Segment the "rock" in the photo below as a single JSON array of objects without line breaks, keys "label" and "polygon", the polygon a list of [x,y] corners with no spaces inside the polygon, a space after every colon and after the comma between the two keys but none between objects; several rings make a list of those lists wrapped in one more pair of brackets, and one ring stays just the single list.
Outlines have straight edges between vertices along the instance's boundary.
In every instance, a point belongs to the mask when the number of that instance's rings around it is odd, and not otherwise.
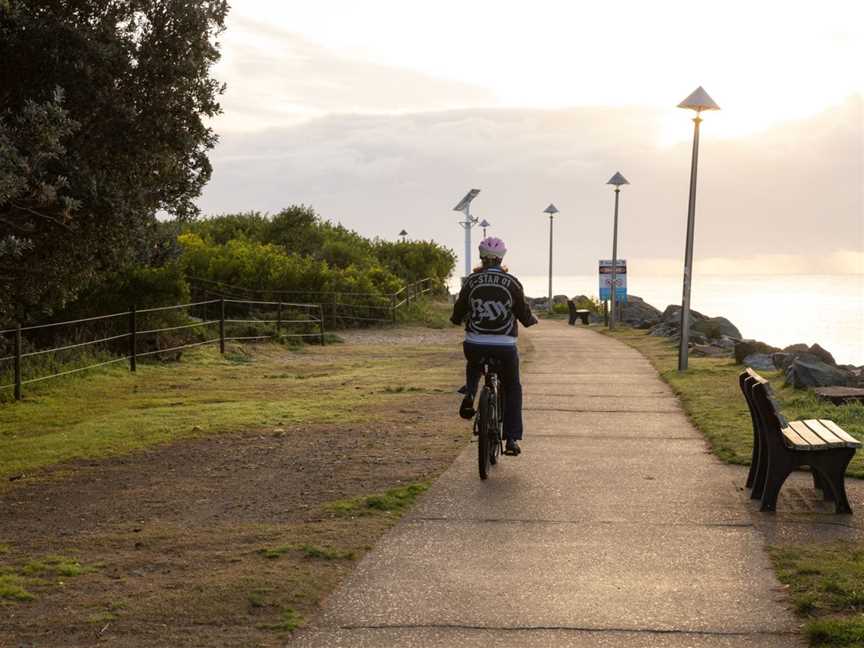
[{"label": "rock", "polygon": [[[677,327],[680,325],[681,311],[681,305],[668,305],[661,315],[661,319],[664,323],[673,324]],[[695,321],[697,321],[709,319],[706,316],[692,309],[690,311],[690,323],[691,329]]]},{"label": "rock", "polygon": [[772,359],[773,363],[778,370],[783,370],[795,360],[795,354],[784,351],[777,352],[772,355]]},{"label": "rock", "polygon": [[785,380],[787,385],[791,385],[796,388],[801,388],[831,386],[845,386],[848,381],[848,374],[843,370],[818,360],[806,360],[798,357],[785,369]]},{"label": "rock", "polygon": [[851,387],[818,387],[813,390],[820,397],[830,401],[836,405],[840,405],[853,402],[864,403],[864,389]]},{"label": "rock", "polygon": [[777,348],[762,342],[750,339],[752,340],[743,340],[735,344],[734,351],[735,362],[740,365],[747,356],[754,354],[767,354],[779,351]]},{"label": "rock", "polygon": [[[709,338],[697,332],[690,332],[689,343],[692,345],[708,345],[710,341]],[[681,338],[676,333],[676,337]]]},{"label": "rock", "polygon": [[707,345],[695,344],[690,350],[691,353],[696,356],[709,357],[724,357],[730,355],[730,350],[711,344]]},{"label": "rock", "polygon": [[743,360],[743,364],[756,370],[769,371],[776,371],[777,369],[773,361],[772,354],[764,353],[756,353],[746,356]]},{"label": "rock", "polygon": [[621,321],[635,326],[638,328],[646,328],[644,325],[648,322],[658,322],[662,314],[658,309],[645,302],[644,300],[634,295],[628,295],[628,300],[621,306]]},{"label": "rock", "polygon": [[691,329],[699,332],[711,339],[719,339],[724,336],[740,340],[742,337],[740,331],[727,319],[723,317],[713,317],[698,321],[691,325]]},{"label": "rock", "polygon": [[554,295],[552,299],[553,305],[562,304],[566,305],[570,298],[565,295]]},{"label": "rock", "polygon": [[818,344],[814,344],[809,348],[808,352],[814,356],[815,356],[825,363],[836,367],[836,362],[832,354],[826,350]]},{"label": "rock", "polygon": [[739,340],[734,340],[726,336],[724,336],[719,339],[713,340],[713,345],[718,346],[728,350],[731,352],[734,350],[735,345]]},{"label": "rock", "polygon": [[809,345],[802,343],[798,343],[786,347],[781,351],[790,353],[801,352],[805,352],[809,350]]}]

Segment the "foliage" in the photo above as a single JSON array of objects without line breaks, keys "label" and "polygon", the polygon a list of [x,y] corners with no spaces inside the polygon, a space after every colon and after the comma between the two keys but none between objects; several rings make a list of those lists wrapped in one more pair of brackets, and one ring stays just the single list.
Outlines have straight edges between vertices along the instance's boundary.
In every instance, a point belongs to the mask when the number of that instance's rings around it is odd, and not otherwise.
[{"label": "foliage", "polygon": [[428,277],[434,278],[436,284],[443,285],[452,273],[456,262],[456,254],[448,248],[439,245],[432,241],[417,241],[393,242],[378,240],[374,244],[373,252],[381,263],[393,273],[409,283]]},{"label": "foliage", "polygon": [[[308,264],[312,275],[326,274],[321,263],[331,270],[350,270],[398,278],[400,286],[427,277],[434,277],[440,285],[452,272],[456,259],[452,251],[431,241],[418,241],[394,243],[380,240],[372,241],[345,227],[325,221],[310,207],[297,205],[287,208],[272,217],[256,212],[223,215],[186,224],[181,242],[191,242],[190,234],[209,246],[225,246],[227,256],[248,255],[253,250],[271,255],[277,254],[293,259],[295,265]],[[240,285],[251,288],[290,290],[299,289],[320,290],[328,283],[325,277],[309,286],[300,286],[290,273],[281,277],[254,277],[247,274]],[[218,276],[227,283],[226,275],[235,276],[235,282],[241,281],[234,270],[240,261],[230,263],[231,268],[217,267],[206,269],[200,264],[189,264],[190,276],[213,279]],[[335,286],[332,290],[344,290]],[[373,276],[372,284],[378,283]]]},{"label": "foliage", "polygon": [[127,311],[133,305],[139,308],[188,303],[190,298],[189,288],[182,271],[180,264],[176,262],[160,267],[134,266],[100,276],[97,283],[90,288],[81,298],[58,314],[57,319],[62,320],[88,316],[94,313],[111,313]]},{"label": "foliage", "polygon": [[193,201],[212,173],[207,154],[217,138],[204,120],[217,114],[222,86],[209,75],[219,55],[215,38],[221,32],[228,8],[226,0],[58,0],[54,2],[7,0],[0,5],[0,256],[0,320],[36,321],[72,299],[102,271],[113,271],[153,233],[156,212],[163,211],[185,220],[197,214]]}]

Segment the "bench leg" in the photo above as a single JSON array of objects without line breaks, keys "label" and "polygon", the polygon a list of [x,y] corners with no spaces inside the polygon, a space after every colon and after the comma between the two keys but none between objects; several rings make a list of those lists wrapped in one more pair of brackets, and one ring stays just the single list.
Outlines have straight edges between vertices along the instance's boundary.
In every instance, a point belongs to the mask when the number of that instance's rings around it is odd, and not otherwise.
[{"label": "bench leg", "polygon": [[816,489],[822,491],[823,501],[834,501],[834,497],[833,490],[828,486],[825,478],[823,477],[818,469],[811,466],[811,471],[815,490]]},{"label": "bench leg", "polygon": [[746,482],[746,488],[753,488],[754,484],[759,460],[760,448],[758,433],[754,430],[753,439],[753,448],[751,457],[751,461]]},{"label": "bench leg", "polygon": [[775,511],[778,497],[781,489],[787,478],[794,468],[791,462],[778,459],[769,462],[766,471],[766,477],[761,498],[761,511]]},{"label": "bench leg", "polygon": [[831,491],[835,505],[835,513],[851,514],[852,510],[848,500],[845,488],[845,471],[854,454],[854,449],[847,449],[841,453],[833,454],[818,461],[816,468],[821,472],[820,476],[826,484],[826,489]]},{"label": "bench leg", "polygon": [[758,454],[757,462],[751,494],[751,499],[761,499],[764,491],[770,458],[766,447],[763,444]]}]

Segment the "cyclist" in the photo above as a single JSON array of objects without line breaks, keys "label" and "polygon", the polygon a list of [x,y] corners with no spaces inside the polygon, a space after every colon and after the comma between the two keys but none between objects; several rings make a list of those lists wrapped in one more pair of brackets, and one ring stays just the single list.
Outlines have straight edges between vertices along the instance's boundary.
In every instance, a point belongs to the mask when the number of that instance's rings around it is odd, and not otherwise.
[{"label": "cyclist", "polygon": [[507,250],[504,241],[494,237],[484,238],[479,245],[481,264],[465,281],[455,304],[450,322],[459,325],[464,319],[466,332],[463,348],[467,361],[465,394],[459,410],[461,418],[470,419],[475,415],[474,401],[482,371],[482,358],[495,359],[500,365],[499,376],[503,390],[505,406],[503,426],[506,439],[505,454],[516,456],[521,452],[518,442],[523,436],[522,413],[522,391],[519,374],[519,357],[517,348],[518,322],[528,327],[538,323],[526,301],[521,283],[501,265]]}]

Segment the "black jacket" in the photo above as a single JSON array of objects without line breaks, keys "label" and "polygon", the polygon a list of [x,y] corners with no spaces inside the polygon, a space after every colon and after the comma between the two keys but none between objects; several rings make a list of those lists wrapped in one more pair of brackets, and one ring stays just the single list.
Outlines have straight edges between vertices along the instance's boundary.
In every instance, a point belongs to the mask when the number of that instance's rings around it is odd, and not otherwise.
[{"label": "black jacket", "polygon": [[518,334],[518,321],[527,327],[538,323],[525,299],[523,288],[517,278],[498,267],[489,267],[473,273],[466,280],[456,301],[451,319],[452,323],[459,324],[466,319],[465,329],[468,334],[479,335],[502,335],[515,338]]}]

